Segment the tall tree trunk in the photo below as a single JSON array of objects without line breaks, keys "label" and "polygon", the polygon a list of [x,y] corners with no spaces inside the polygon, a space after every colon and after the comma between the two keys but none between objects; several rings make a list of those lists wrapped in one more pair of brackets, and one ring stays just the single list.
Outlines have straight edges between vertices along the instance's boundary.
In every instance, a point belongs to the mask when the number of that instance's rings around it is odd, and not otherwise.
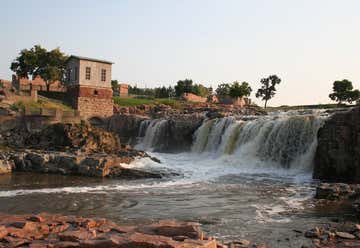
[{"label": "tall tree trunk", "polygon": [[265,105],[264,107],[266,110],[267,106],[267,100],[265,100]]},{"label": "tall tree trunk", "polygon": [[49,81],[46,81],[46,87],[48,93],[50,90],[50,85]]}]

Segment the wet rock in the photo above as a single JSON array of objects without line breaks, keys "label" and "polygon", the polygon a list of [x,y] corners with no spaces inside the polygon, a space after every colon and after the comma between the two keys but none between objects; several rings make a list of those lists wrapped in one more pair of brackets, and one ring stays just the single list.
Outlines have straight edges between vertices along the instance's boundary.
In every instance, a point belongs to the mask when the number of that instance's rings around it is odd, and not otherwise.
[{"label": "wet rock", "polygon": [[51,152],[28,150],[20,152],[12,152],[11,157],[15,162],[15,170],[20,171],[46,173],[51,173],[67,175],[79,175],[93,177],[106,177],[128,179],[159,178],[176,175],[178,174],[164,171],[147,171],[143,169],[129,168],[122,166],[122,164],[129,164],[137,158],[140,157],[149,157],[146,153],[133,150],[129,150],[116,154],[112,154],[108,155],[103,153],[83,154],[76,154],[68,152]]},{"label": "wet rock", "polygon": [[336,236],[337,236],[344,239],[354,239],[357,238],[353,235],[349,233],[343,232],[335,232]]},{"label": "wet rock", "polygon": [[136,138],[138,135],[139,130],[141,122],[150,118],[138,115],[128,115],[122,114],[124,115],[115,115],[111,117],[107,120],[108,124],[105,128],[109,131],[117,134],[122,142],[127,143],[133,144],[136,142]]},{"label": "wet rock", "polygon": [[323,127],[318,131],[318,144],[314,164],[315,164],[313,177],[317,179],[340,182],[351,182],[353,183],[360,182],[360,108],[356,107],[346,112],[342,112],[336,113],[324,123]]},{"label": "wet rock", "polygon": [[250,247],[250,243],[251,245],[250,241],[243,239],[240,240],[232,242],[228,245],[229,247],[230,248],[246,248]]},{"label": "wet rock", "polygon": [[304,236],[308,238],[319,238],[321,235],[322,234],[320,229],[317,227],[313,228],[315,229],[307,230],[304,235]]},{"label": "wet rock", "polygon": [[334,200],[339,199],[344,199],[349,198],[359,193],[360,185],[352,185],[341,183],[332,183],[334,184],[327,183],[323,183],[316,187],[316,193],[315,198],[320,199]]},{"label": "wet rock", "polygon": [[[359,232],[353,228],[357,228],[355,223],[345,222],[347,223],[342,223],[334,225],[325,225],[324,227],[311,229],[309,233],[314,233],[319,234],[320,232],[320,236],[316,235],[305,235],[305,237],[312,238],[312,242],[313,244],[312,248],[319,247],[317,248],[334,247],[350,247],[354,248],[356,247],[360,247],[360,240],[357,239],[356,232]],[[313,230],[320,230],[318,232]],[[349,231],[343,231],[347,229]],[[305,232],[308,233],[309,231]]]},{"label": "wet rock", "polygon": [[[135,227],[120,226],[108,221],[104,219],[90,219],[79,217],[75,217],[45,214],[39,215],[20,215],[16,216],[8,215],[1,215],[0,222],[0,247],[16,247],[20,246],[33,247],[50,247],[67,248],[72,247],[95,248],[109,247],[130,248],[146,248],[150,247],[155,248],[178,248],[182,247],[191,248],[217,248],[217,241],[211,238],[203,236],[198,224],[172,221],[166,221],[151,225]],[[65,225],[70,227],[66,230],[56,231],[52,226]],[[180,240],[177,238],[179,234],[184,234],[184,239]],[[49,227],[47,232],[43,231],[42,225]],[[17,227],[14,227],[13,223],[23,223]],[[31,219],[35,220],[34,222],[28,221]],[[119,233],[113,230],[121,230]]]}]

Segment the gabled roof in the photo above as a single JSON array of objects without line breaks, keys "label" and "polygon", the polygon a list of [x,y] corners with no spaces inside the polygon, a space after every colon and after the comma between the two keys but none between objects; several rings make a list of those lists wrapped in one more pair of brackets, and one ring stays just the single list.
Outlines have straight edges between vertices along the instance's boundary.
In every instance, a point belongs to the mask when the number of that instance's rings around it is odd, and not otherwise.
[{"label": "gabled roof", "polygon": [[69,58],[69,59],[74,58],[81,60],[84,60],[97,62],[109,64],[114,64],[114,63],[109,61],[97,59],[80,56],[72,55]]}]

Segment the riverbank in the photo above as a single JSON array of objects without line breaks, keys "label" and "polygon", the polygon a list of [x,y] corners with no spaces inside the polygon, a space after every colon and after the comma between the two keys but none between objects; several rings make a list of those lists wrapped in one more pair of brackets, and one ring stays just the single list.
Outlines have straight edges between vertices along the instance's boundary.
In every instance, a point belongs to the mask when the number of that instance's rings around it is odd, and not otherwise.
[{"label": "riverbank", "polygon": [[156,224],[149,225],[129,226],[121,226],[105,219],[94,219],[70,216],[44,214],[34,215],[12,215],[0,214],[0,247],[39,247],[74,248],[79,247],[86,248],[114,247],[123,248],[143,248],[147,247],[160,248],[166,247],[171,248],[218,248],[215,238],[205,236],[197,223],[191,223],[171,221],[163,221]]}]

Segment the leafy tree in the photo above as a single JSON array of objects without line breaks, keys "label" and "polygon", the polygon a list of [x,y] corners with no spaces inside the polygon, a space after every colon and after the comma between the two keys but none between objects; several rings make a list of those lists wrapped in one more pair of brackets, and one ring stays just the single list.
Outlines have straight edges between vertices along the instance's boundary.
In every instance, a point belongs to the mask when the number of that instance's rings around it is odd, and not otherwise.
[{"label": "leafy tree", "polygon": [[230,85],[225,83],[221,83],[223,84],[218,85],[217,89],[215,90],[216,94],[217,95],[221,97],[224,96],[228,96],[230,93]]},{"label": "leafy tree", "polygon": [[356,89],[356,90],[351,91],[350,94],[348,101],[351,105],[352,102],[356,102],[358,105],[358,103],[360,99],[360,91]]},{"label": "leafy tree", "polygon": [[166,98],[171,97],[175,95],[174,89],[170,86],[169,87],[161,86],[163,87],[159,87],[154,89],[155,93],[155,97],[158,98]]},{"label": "leafy tree", "polygon": [[265,101],[265,106],[264,104],[265,110],[267,107],[267,101],[274,97],[276,90],[275,86],[278,84],[280,84],[281,80],[278,76],[274,75],[271,75],[271,76],[261,79],[261,81],[262,87],[257,91],[256,96],[258,98],[262,98],[263,101]]},{"label": "leafy tree", "polygon": [[111,80],[111,83],[112,89],[114,92],[117,91],[117,90],[119,86],[118,80]]},{"label": "leafy tree", "polygon": [[184,93],[192,93],[193,87],[193,81],[190,79],[184,79],[186,80],[181,80],[177,82],[176,86],[174,87],[175,89],[176,96],[180,96]]},{"label": "leafy tree", "polygon": [[191,93],[192,93],[199,96],[204,97],[208,97],[211,93],[210,89],[201,84],[195,84],[192,88]]},{"label": "leafy tree", "polygon": [[351,81],[345,79],[341,81],[335,81],[333,84],[333,93],[330,94],[329,97],[332,100],[339,102],[339,104],[342,104],[343,102],[347,102],[351,103],[360,99],[360,91],[358,90],[353,90],[353,86]]},{"label": "leafy tree", "polygon": [[66,71],[66,62],[68,57],[57,48],[49,51],[39,45],[36,45],[29,50],[24,48],[19,55],[11,64],[10,69],[15,72],[18,76],[28,78],[30,75],[33,79],[39,76],[45,81],[47,89],[49,92],[50,85],[56,81],[60,81],[63,82],[65,77]]},{"label": "leafy tree", "polygon": [[240,84],[239,82],[235,81],[235,83],[234,81],[230,87],[230,90],[229,95],[234,98],[239,97],[249,96],[251,94],[252,90],[252,89],[248,83],[247,82],[243,82]]}]

